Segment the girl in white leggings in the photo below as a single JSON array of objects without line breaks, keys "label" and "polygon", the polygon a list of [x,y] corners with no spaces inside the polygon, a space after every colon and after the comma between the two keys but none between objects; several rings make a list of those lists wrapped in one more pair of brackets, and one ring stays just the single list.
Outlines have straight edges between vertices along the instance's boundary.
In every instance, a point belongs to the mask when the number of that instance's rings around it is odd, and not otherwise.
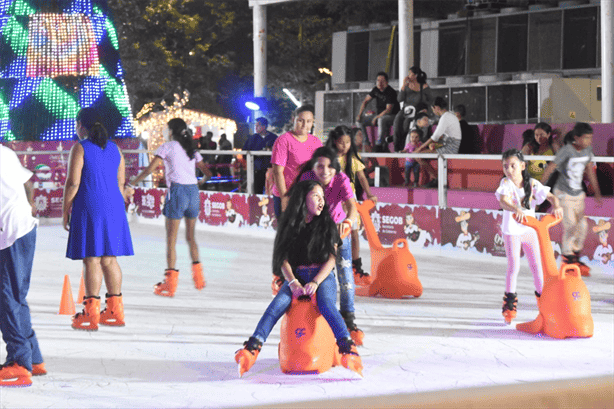
[{"label": "girl in white leggings", "polygon": [[535,294],[538,300],[541,295],[543,284],[543,273],[540,250],[536,231],[532,228],[521,224],[527,215],[535,217],[535,207],[548,199],[552,205],[552,212],[557,218],[562,218],[562,210],[556,197],[550,192],[550,188],[529,176],[522,153],[516,149],[510,149],[503,153],[502,162],[505,177],[501,180],[500,185],[495,194],[503,210],[502,230],[508,264],[506,279],[506,286],[502,311],[506,323],[510,324],[516,316],[517,296],[516,292],[517,278],[519,272],[521,247],[525,251],[534,278]]}]

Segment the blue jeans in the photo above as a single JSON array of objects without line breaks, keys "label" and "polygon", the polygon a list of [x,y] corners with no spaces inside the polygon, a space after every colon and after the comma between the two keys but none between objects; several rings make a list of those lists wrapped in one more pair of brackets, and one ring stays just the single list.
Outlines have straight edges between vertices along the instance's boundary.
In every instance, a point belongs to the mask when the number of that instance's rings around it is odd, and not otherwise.
[{"label": "blue jeans", "polygon": [[[320,312],[324,317],[330,326],[336,339],[346,338],[350,336],[342,316],[336,308],[336,296],[337,290],[333,273],[331,273],[320,284],[316,292],[317,303]],[[277,322],[285,313],[291,305],[292,299],[292,292],[286,280],[280,289],[277,295],[271,302],[265,311],[256,328],[252,336],[264,343]],[[321,267],[298,268],[294,275],[303,279],[305,283],[310,282],[318,273]]]},{"label": "blue jeans", "polygon": [[353,274],[352,261],[351,236],[350,235],[344,239],[342,244],[338,249],[337,263],[336,264],[337,276],[340,288],[340,312],[355,312],[354,307],[355,291]]},{"label": "blue jeans", "polygon": [[26,299],[29,288],[36,241],[37,230],[35,226],[29,233],[15,241],[13,245],[0,251],[0,328],[3,339],[6,344],[7,354],[6,363],[15,362],[32,372],[32,363],[41,364],[43,360],[35,333],[32,328],[31,323],[30,311]]},{"label": "blue jeans", "polygon": [[277,219],[279,220],[280,216],[281,216],[282,210],[281,198],[277,196],[273,196],[273,198],[274,212]]},{"label": "blue jeans", "polygon": [[163,215],[170,219],[197,218],[200,210],[200,194],[197,184],[186,185],[172,182],[168,192],[167,192],[165,204],[163,210]]},{"label": "blue jeans", "polygon": [[415,162],[406,162],[405,165],[405,177],[406,183],[410,184],[410,171],[413,171],[414,177],[414,183],[419,183],[420,166],[418,162],[414,161]]}]

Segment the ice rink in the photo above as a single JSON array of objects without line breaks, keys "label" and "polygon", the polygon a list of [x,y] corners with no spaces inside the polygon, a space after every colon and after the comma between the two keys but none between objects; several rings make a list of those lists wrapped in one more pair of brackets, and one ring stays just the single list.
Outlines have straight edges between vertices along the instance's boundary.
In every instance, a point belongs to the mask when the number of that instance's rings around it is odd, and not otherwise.
[{"label": "ice rink", "polygon": [[[237,235],[213,231],[196,232],[208,286],[200,292],[192,284],[187,246],[181,235],[178,244],[179,288],[174,298],[154,297],[151,286],[162,279],[165,262],[165,239],[163,226],[130,222],[136,256],[119,258],[124,275],[123,291],[127,325],[123,328],[103,327],[97,332],[72,331],[70,316],[58,314],[64,275],[70,275],[73,294],[76,299],[82,264],[64,258],[68,233],[56,222],[39,225],[33,276],[28,299],[33,321],[49,374],[35,379],[32,388],[0,389],[0,403],[3,408],[174,407],[244,407],[316,400],[328,400],[438,391],[462,390],[477,387],[531,384],[535,382],[597,377],[614,380],[614,278],[611,272],[597,271],[585,281],[591,295],[595,329],[593,338],[560,340],[522,333],[503,323],[501,305],[505,280],[505,259],[486,256],[447,257],[424,251],[414,253],[425,293],[419,298],[398,300],[356,297],[357,324],[365,333],[365,346],[359,349],[364,367],[364,379],[340,366],[320,375],[285,375],[280,371],[277,355],[279,324],[273,331],[252,370],[239,379],[233,354],[251,334],[271,298],[270,281],[273,237],[237,231]],[[533,320],[537,314],[532,278],[525,263],[519,276],[518,322]],[[365,265],[370,266],[367,245],[361,246]],[[6,357],[5,345],[1,345],[2,363]]]}]

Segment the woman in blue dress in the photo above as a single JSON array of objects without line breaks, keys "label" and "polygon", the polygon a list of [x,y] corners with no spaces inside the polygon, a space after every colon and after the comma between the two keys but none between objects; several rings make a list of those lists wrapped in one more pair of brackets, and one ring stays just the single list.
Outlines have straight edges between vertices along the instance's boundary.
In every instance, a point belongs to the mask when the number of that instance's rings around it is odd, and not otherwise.
[{"label": "woman in blue dress", "polygon": [[[85,289],[84,310],[73,317],[72,328],[77,329],[94,331],[98,329],[98,324],[117,326],[125,325],[121,290],[122,274],[116,256],[134,255],[124,204],[125,165],[123,156],[117,145],[110,140],[97,112],[92,108],[84,108],[78,114],[76,120],[76,132],[80,141],[71,148],[68,171],[63,200],[63,226],[69,233],[66,257],[75,260],[83,260]],[[107,289],[105,310],[100,311],[100,291],[103,275]]]}]

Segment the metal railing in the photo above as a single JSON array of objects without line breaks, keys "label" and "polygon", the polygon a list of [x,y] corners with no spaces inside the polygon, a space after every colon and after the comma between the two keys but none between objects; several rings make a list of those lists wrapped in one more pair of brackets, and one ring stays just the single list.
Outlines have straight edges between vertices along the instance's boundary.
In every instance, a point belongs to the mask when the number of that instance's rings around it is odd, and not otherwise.
[{"label": "metal railing", "polygon": [[[366,158],[420,158],[424,159],[437,160],[438,184],[437,190],[438,194],[438,206],[441,208],[447,208],[448,178],[448,160],[489,160],[502,161],[501,153],[497,155],[489,154],[442,154],[430,153],[426,154],[422,153],[415,154],[399,153],[381,153],[365,152],[360,155]],[[254,164],[254,157],[259,156],[271,156],[272,151],[214,150],[198,150],[203,155],[231,155],[235,156],[240,155],[244,155],[246,160],[246,184],[245,193],[254,194],[253,190],[254,174],[253,168]],[[39,155],[64,154],[68,155],[70,151],[18,151],[17,155]],[[541,155],[528,155],[524,157],[527,161],[534,160],[539,160],[552,161],[554,157]],[[614,163],[614,157],[594,156],[592,162],[599,163]],[[121,151],[125,154],[154,154],[154,151],[125,149]]]}]

